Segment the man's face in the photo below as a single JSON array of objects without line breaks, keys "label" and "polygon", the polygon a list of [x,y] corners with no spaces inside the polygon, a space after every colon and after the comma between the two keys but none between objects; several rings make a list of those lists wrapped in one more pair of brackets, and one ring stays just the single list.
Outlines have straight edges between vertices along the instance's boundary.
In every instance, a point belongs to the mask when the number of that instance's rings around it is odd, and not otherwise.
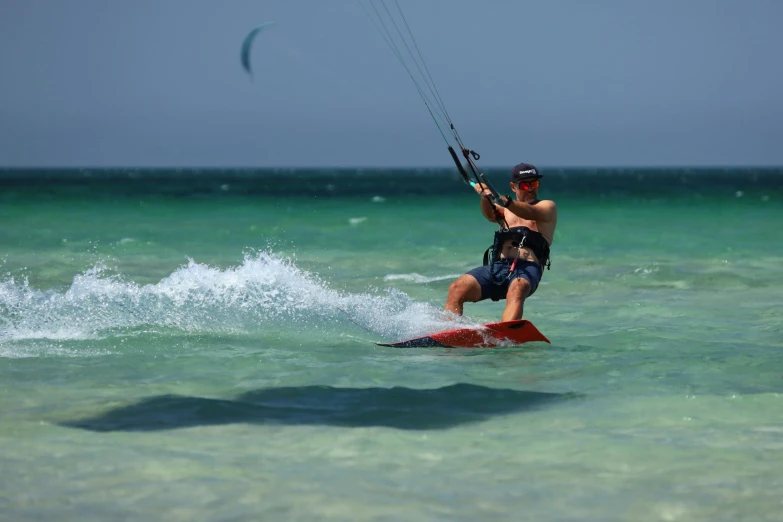
[{"label": "man's face", "polygon": [[511,187],[519,200],[527,200],[533,198],[535,198],[539,184],[538,179],[532,178],[524,179],[517,182],[512,182]]}]

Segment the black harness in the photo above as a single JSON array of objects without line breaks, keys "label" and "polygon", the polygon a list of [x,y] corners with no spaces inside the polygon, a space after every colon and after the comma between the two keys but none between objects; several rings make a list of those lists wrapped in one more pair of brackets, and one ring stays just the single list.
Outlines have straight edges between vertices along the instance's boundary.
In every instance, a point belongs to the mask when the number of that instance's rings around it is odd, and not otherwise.
[{"label": "black harness", "polygon": [[510,240],[519,241],[519,248],[525,247],[531,249],[536,256],[543,268],[551,269],[549,244],[541,233],[530,229],[524,226],[506,228],[495,232],[493,245],[485,251],[482,264],[491,266],[495,261],[499,260],[502,248],[505,241]]}]

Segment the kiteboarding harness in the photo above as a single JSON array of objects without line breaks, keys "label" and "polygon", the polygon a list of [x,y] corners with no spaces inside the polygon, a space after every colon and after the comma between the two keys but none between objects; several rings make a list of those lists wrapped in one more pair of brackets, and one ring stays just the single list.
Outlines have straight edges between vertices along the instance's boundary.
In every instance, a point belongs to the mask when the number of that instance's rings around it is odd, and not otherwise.
[{"label": "kiteboarding harness", "polygon": [[529,248],[535,255],[542,267],[550,267],[549,259],[550,249],[549,244],[543,235],[539,232],[524,226],[519,226],[510,228],[502,228],[495,233],[493,244],[484,252],[483,265],[490,265],[501,258],[501,254],[505,241],[518,241],[518,252],[523,248]]}]

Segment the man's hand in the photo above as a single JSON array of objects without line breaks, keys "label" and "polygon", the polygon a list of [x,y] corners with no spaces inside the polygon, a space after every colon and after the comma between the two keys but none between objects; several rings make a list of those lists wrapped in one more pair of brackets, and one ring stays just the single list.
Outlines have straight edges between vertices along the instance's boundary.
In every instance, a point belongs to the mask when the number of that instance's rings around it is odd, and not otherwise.
[{"label": "man's hand", "polygon": [[501,195],[498,199],[493,201],[493,202],[497,208],[498,207],[508,208],[509,204],[511,203],[511,199],[507,196],[503,196]]},{"label": "man's hand", "polygon": [[479,183],[474,183],[473,182],[472,187],[479,195],[486,196],[491,196],[492,194],[488,187],[483,184]]},{"label": "man's hand", "polygon": [[489,188],[484,185],[480,184],[475,184],[473,188],[480,195],[489,199],[489,200],[493,205],[497,205],[495,198],[492,192]]},{"label": "man's hand", "polygon": [[498,195],[497,200],[491,190],[486,186],[482,184],[478,183],[473,183],[472,186],[477,193],[483,197],[485,197],[490,201],[493,206],[497,208],[502,207],[507,207],[511,200],[506,196]]}]

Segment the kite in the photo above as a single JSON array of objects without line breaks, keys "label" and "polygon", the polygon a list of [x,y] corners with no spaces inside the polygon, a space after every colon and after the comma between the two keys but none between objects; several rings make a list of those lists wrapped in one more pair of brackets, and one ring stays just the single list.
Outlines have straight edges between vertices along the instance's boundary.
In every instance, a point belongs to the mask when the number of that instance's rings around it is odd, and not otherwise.
[{"label": "kite", "polygon": [[267,22],[256,27],[250,31],[243,41],[241,51],[241,63],[244,69],[252,76],[252,73],[250,61],[250,52],[254,41],[257,35],[265,28],[275,24],[275,22]]}]

